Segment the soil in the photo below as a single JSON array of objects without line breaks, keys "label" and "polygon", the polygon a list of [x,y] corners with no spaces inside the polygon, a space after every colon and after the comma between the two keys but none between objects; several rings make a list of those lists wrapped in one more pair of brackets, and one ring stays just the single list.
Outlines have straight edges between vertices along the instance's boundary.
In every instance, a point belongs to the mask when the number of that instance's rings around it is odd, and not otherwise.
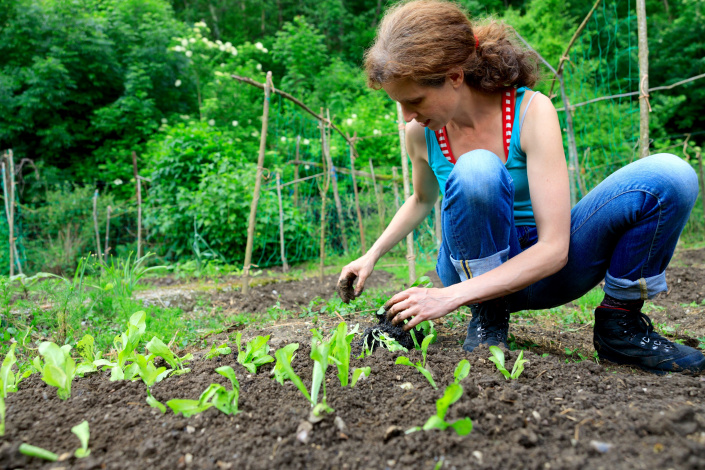
[{"label": "soil", "polygon": [[[466,324],[438,322],[439,341],[429,348],[427,363],[440,389],[435,391],[415,368],[393,364],[398,354],[380,348],[364,359],[352,359],[351,367],[371,366],[372,374],[354,387],[341,388],[334,364],[326,374],[328,404],[336,411],[316,424],[309,423],[310,405],[293,384],[280,385],[270,377],[271,363],[261,367],[257,374],[249,374],[231,355],[205,361],[198,351],[188,374],[168,378],[153,387],[153,395],[163,403],[173,398],[196,398],[212,383],[231,385],[213,369],[226,364],[234,367],[241,385],[238,415],[228,416],[213,408],[187,419],[169,410],[163,415],[146,404],[146,389],[142,382],[110,382],[106,372],[74,380],[71,398],[63,402],[36,374],[22,382],[19,391],[6,397],[7,414],[6,433],[0,440],[0,468],[71,468],[82,469],[165,468],[221,469],[298,468],[406,468],[651,469],[705,469],[705,376],[668,375],[657,376],[635,369],[592,360],[591,324],[560,325],[546,315],[544,320],[517,318],[509,326],[518,343],[533,346],[523,354],[528,361],[520,378],[510,382],[497,372],[486,347],[467,354],[460,348]],[[705,335],[705,250],[679,252],[667,273],[670,291],[656,299],[648,312],[655,324],[671,325],[673,337],[698,346]],[[201,290],[215,302],[226,302],[231,308],[262,312],[278,300],[291,306],[304,305],[317,294],[327,299],[334,291],[338,276],[327,276],[324,283],[307,280],[257,287],[246,297],[235,291]],[[320,316],[316,325],[305,319],[286,320],[257,330],[244,330],[245,339],[258,335],[270,335],[273,349],[293,341],[301,344],[292,366],[308,386],[313,366],[309,359],[310,327],[329,328],[341,321],[335,316]],[[470,416],[475,428],[463,438],[451,430],[403,433],[433,415],[444,387],[453,381],[453,370],[462,358],[471,361],[470,375],[461,382],[465,394],[448,409],[447,422]],[[90,421],[90,456],[81,460],[72,456],[79,443],[69,429],[84,420]],[[50,463],[21,455],[17,449],[23,441],[65,455],[62,461]],[[399,289],[399,284],[389,275],[378,273],[378,288]],[[351,324],[360,323],[361,330],[377,323],[370,315],[345,319]],[[588,359],[577,362],[564,349],[584,351]],[[231,342],[225,333],[208,337],[209,344]],[[413,363],[422,359],[419,351],[404,353]],[[507,352],[509,366],[516,359],[518,350]],[[179,296],[194,292],[181,285]],[[171,298],[162,291],[161,301]]]}]

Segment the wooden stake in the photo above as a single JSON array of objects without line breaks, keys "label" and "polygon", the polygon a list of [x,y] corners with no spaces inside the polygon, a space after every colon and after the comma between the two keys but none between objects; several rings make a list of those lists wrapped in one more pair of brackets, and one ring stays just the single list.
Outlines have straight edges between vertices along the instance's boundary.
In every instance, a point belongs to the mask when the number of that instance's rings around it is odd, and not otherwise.
[{"label": "wooden stake", "polygon": [[110,226],[111,210],[111,206],[107,206],[106,228],[105,241],[104,256],[105,262],[107,265],[109,250],[109,234]]},{"label": "wooden stake", "polygon": [[697,156],[699,167],[700,184],[701,188],[701,200],[703,207],[703,213],[705,218],[705,175],[703,171],[703,167],[702,154],[701,152],[697,152]]},{"label": "wooden stake", "polygon": [[276,174],[277,192],[279,207],[279,226],[280,234],[281,256],[282,264],[283,268],[283,272],[288,272],[289,268],[286,257],[285,252],[284,229],[284,224],[283,226],[284,218],[282,201],[281,188],[281,183],[280,174],[278,171]]},{"label": "wooden stake", "polygon": [[266,76],[262,122],[262,127],[258,160],[256,174],[255,185],[248,223],[248,233],[243,274],[243,294],[248,294],[249,290],[249,273],[251,265],[258,200],[260,195],[261,183],[265,153],[268,124],[268,119],[270,99],[270,91],[272,87],[272,74],[270,70]]},{"label": "wooden stake", "polygon": [[138,214],[137,221],[137,257],[138,259],[142,257],[142,210],[141,185],[141,181],[138,173],[137,162],[137,156],[135,151],[132,152],[133,168],[133,172],[136,184],[136,193]]},{"label": "wooden stake", "polygon": [[[397,101],[397,107],[399,131],[400,149],[401,153],[402,169],[403,184],[405,201],[408,200],[411,194],[410,185],[410,181],[408,161],[405,143],[405,129],[404,120],[400,104]],[[407,236],[407,258],[409,269],[409,284],[411,284],[415,281],[416,277],[414,246],[413,229]]]},{"label": "wooden stake", "polygon": [[434,223],[435,233],[437,241],[437,245],[440,246],[442,243],[442,227],[441,211],[442,209],[440,196],[436,201],[434,205]]},{"label": "wooden stake", "polygon": [[369,163],[372,178],[372,182],[374,189],[376,200],[380,225],[380,233],[384,231],[385,226],[384,222],[383,205],[379,189],[376,183],[376,179],[373,164],[370,158]]},{"label": "wooden stake", "polygon": [[397,171],[397,167],[392,167],[393,181],[393,189],[395,208],[398,213],[400,207],[399,202],[399,194],[397,180],[398,176]]},{"label": "wooden stake", "polygon": [[[327,139],[327,144],[326,161],[331,177],[330,179],[332,183],[333,192],[338,218],[338,226],[341,233],[342,243],[344,252],[348,254],[348,241],[345,229],[342,206],[339,194],[336,173],[335,175],[336,170],[333,164],[331,155],[330,154],[330,132]],[[330,115],[329,110],[326,110],[328,122],[330,122]]]},{"label": "wooden stake", "polygon": [[[13,231],[12,228],[12,218],[10,208],[8,177],[6,169],[6,164],[4,160],[2,162],[2,172],[3,192],[5,203],[5,210],[8,223],[9,231],[8,247],[9,251],[9,263],[10,261],[9,270],[10,276],[14,275]],[[8,155],[6,154],[4,159],[8,159]]]},{"label": "wooden stake", "polygon": [[577,202],[577,192],[578,170],[579,165],[577,153],[577,149],[572,118],[572,113],[564,85],[564,78],[562,72],[557,77],[559,81],[561,94],[564,105],[566,115],[569,159],[569,165],[568,165],[570,185],[570,193],[571,207],[575,206]]},{"label": "wooden stake", "polygon": [[104,257],[103,256],[101,251],[100,240],[97,211],[97,202],[99,193],[97,188],[94,193],[93,202],[93,216],[94,228],[96,240],[96,255],[99,261]]},{"label": "wooden stake", "polygon": [[[360,239],[361,249],[361,254],[364,254],[366,251],[366,247],[363,223],[362,218],[359,200],[359,195],[355,176],[354,159],[354,152],[351,143],[349,147],[350,169],[352,178],[354,197],[356,211],[358,222]],[[355,139],[356,134],[352,137]]]},{"label": "wooden stake", "polygon": [[[321,206],[320,239],[320,250],[319,254],[320,260],[320,273],[319,277],[322,282],[324,274],[325,252],[325,234],[326,212],[326,207],[327,193],[330,181],[330,172],[327,166],[327,160],[326,156],[327,148],[326,138],[327,134],[324,120],[320,121],[322,151],[322,159],[324,167],[324,183],[321,187]],[[321,114],[323,114],[323,110],[321,107]]]},{"label": "wooden stake", "polygon": [[649,88],[648,75],[649,63],[648,56],[649,52],[648,47],[647,20],[645,4],[645,0],[636,0],[638,32],[638,45],[639,73],[640,77],[639,84],[640,124],[639,155],[640,159],[649,155],[649,113],[651,109],[649,102],[649,96],[648,92]]},{"label": "wooden stake", "polygon": [[[298,199],[299,193],[298,184],[294,184],[294,205],[298,207]],[[296,141],[296,152],[295,156],[296,160],[294,161],[299,161],[299,157],[300,143],[301,137],[299,134]],[[298,163],[294,165],[294,180],[299,180],[299,165]]]}]

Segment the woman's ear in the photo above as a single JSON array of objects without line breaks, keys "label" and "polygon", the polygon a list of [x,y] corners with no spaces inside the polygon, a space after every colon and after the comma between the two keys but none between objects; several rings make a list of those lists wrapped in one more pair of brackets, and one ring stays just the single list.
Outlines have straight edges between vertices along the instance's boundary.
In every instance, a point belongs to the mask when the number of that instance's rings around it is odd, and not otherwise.
[{"label": "woman's ear", "polygon": [[447,75],[448,79],[453,87],[457,89],[459,87],[464,84],[464,71],[460,68],[454,68],[449,71]]}]

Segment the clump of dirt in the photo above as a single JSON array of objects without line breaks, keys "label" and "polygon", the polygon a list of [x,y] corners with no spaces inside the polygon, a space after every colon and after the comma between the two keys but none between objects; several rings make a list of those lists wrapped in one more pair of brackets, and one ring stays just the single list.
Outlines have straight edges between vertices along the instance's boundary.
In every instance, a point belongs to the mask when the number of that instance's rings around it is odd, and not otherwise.
[{"label": "clump of dirt", "polygon": [[[400,345],[409,350],[413,350],[415,346],[414,341],[409,331],[405,331],[401,325],[396,325],[392,324],[391,320],[387,315],[387,309],[383,307],[376,314],[379,324],[368,328],[363,332],[361,339],[353,345],[359,350],[366,349],[373,351],[378,347],[386,347],[385,343],[380,340],[380,333],[384,333],[399,343]],[[418,343],[421,344],[426,335],[423,331],[414,330],[414,334]]]},{"label": "clump of dirt", "polygon": [[353,283],[357,276],[353,273],[349,273],[346,277],[339,280],[336,286],[336,290],[340,297],[344,303],[349,303],[355,298],[355,294],[353,286]]}]

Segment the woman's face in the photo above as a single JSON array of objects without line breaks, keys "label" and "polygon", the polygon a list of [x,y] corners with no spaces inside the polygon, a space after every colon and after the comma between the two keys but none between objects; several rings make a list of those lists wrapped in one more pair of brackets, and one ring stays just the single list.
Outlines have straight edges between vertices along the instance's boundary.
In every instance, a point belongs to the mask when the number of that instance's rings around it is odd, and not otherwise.
[{"label": "woman's face", "polygon": [[402,79],[386,83],[383,88],[393,100],[398,101],[401,105],[404,121],[409,122],[414,119],[423,127],[427,127],[435,131],[440,130],[453,118],[459,99],[457,88],[452,79],[448,78],[440,88],[423,86],[410,79]]}]

